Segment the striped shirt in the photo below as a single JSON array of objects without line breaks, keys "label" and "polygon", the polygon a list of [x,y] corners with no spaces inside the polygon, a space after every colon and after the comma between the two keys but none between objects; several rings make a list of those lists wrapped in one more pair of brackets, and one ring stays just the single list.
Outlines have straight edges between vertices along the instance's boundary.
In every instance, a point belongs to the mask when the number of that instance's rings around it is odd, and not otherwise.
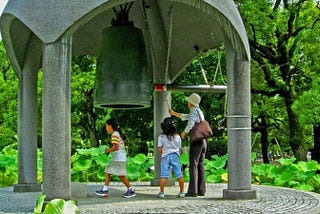
[{"label": "striped shirt", "polygon": [[190,109],[190,113],[188,114],[181,114],[181,118],[183,121],[188,120],[187,126],[186,127],[184,131],[187,133],[189,133],[192,128],[194,127],[195,123],[201,122],[200,121],[200,119],[205,120],[204,115],[202,111],[199,107],[195,106]]},{"label": "striped shirt", "polygon": [[118,144],[118,146],[119,146],[117,151],[112,152],[112,160],[115,161],[126,161],[127,159],[126,154],[125,145],[121,137],[119,132],[118,131],[114,131],[111,137],[111,143],[114,144]]}]

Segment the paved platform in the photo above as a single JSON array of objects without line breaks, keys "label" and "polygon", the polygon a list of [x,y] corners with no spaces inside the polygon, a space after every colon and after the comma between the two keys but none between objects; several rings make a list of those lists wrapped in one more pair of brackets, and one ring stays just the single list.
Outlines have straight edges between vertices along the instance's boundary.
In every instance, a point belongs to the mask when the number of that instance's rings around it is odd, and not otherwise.
[{"label": "paved platform", "polygon": [[[203,213],[220,213],[227,214],[231,213],[266,214],[282,213],[291,214],[315,214],[320,213],[320,194],[310,192],[300,191],[292,189],[266,186],[253,186],[253,189],[257,191],[257,200],[224,200],[222,197],[222,190],[227,188],[227,184],[207,184],[207,192],[206,196],[191,198],[187,197],[182,199],[176,197],[179,189],[177,185],[165,188],[166,197],[163,200],[156,197],[160,187],[152,186],[145,182],[143,183],[132,183],[136,190],[137,195],[133,198],[127,199],[120,197],[127,190],[122,183],[112,183],[110,186],[109,197],[105,198],[97,197],[93,192],[101,188],[102,183],[89,183],[86,185],[87,197],[80,197],[74,198],[77,202],[80,213],[98,214],[105,213]],[[0,213],[32,213],[37,199],[41,192],[25,193],[13,193],[13,187],[0,188]],[[188,185],[186,182],[186,190]]]}]

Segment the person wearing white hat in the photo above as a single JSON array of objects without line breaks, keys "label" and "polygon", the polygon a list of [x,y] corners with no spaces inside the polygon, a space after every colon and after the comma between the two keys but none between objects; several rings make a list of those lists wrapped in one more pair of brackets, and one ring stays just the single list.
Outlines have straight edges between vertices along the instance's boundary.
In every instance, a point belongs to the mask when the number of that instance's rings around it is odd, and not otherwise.
[{"label": "person wearing white hat", "polygon": [[[189,164],[190,168],[189,173],[189,183],[188,190],[186,196],[191,197],[204,196],[206,191],[204,161],[207,149],[207,144],[206,140],[202,140],[202,141],[194,143],[190,143],[189,160]],[[187,114],[179,113],[169,108],[169,114],[173,116],[178,117],[185,121],[185,120],[189,120],[184,130],[181,134],[181,139],[186,139],[186,135],[189,133],[196,123],[200,122],[200,120],[205,120],[204,115],[202,111],[199,106],[201,101],[201,97],[196,93],[192,93],[191,95],[186,98],[188,107],[191,113]]]}]

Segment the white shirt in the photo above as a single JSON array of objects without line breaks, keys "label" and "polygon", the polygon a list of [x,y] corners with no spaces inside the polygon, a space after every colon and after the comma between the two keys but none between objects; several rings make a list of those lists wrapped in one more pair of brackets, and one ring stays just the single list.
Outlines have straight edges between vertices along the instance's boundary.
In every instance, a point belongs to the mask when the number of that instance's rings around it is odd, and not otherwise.
[{"label": "white shirt", "polygon": [[170,141],[168,137],[168,136],[164,134],[160,134],[158,138],[158,147],[162,147],[162,157],[166,156],[167,155],[173,153],[178,153],[176,154],[180,155],[180,152],[179,151],[181,147],[181,139],[179,135],[177,134],[173,136],[172,137]]}]

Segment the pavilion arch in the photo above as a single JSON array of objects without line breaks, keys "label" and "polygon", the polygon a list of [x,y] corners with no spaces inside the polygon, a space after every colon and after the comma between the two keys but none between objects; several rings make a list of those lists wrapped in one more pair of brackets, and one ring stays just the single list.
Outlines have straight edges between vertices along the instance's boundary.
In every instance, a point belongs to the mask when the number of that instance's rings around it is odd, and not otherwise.
[{"label": "pavilion arch", "polygon": [[[70,144],[71,140],[70,105],[70,96],[71,56],[83,54],[96,55],[100,45],[101,30],[109,25],[114,15],[112,8],[130,2],[134,2],[128,18],[133,21],[135,26],[142,29],[147,50],[149,72],[154,84],[171,84],[181,73],[184,69],[198,54],[223,42],[226,50],[228,85],[228,149],[229,159],[228,163],[229,175],[228,188],[224,190],[224,199],[251,199],[256,198],[256,193],[251,188],[251,161],[250,157],[251,131],[250,84],[250,56],[248,40],[244,26],[233,0],[110,0],[75,1],[55,0],[42,0],[35,3],[31,0],[10,0],[4,10],[0,18],[1,34],[11,63],[19,79],[18,103],[19,107],[18,125],[19,153],[19,180],[14,191],[38,191],[40,186],[37,182],[36,172],[37,168],[36,158],[37,96],[37,72],[41,67],[44,73],[43,81],[42,132],[43,154],[43,191],[47,196],[47,201],[56,198],[63,198],[67,199],[71,198],[70,175]],[[155,123],[154,134],[155,143],[160,132],[160,121],[169,114],[164,100],[171,100],[171,93],[154,92],[154,119]],[[159,155],[155,156],[155,181],[160,177]],[[195,46],[199,47],[199,52],[193,50]]]}]

